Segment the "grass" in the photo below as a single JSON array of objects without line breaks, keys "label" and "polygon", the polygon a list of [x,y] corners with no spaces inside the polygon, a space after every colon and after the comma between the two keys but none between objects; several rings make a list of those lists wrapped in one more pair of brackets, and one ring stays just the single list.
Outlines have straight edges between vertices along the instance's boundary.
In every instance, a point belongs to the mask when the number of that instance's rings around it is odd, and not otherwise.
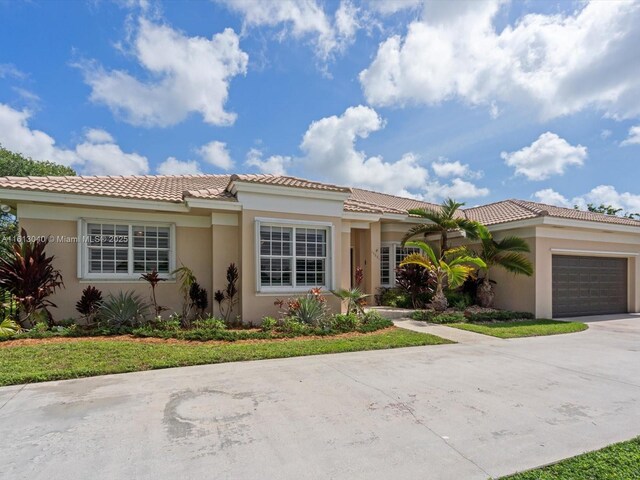
[{"label": "grass", "polygon": [[553,465],[505,477],[501,480],[607,480],[640,479],[640,436],[632,440],[611,445],[599,450],[567,459]]},{"label": "grass", "polygon": [[359,334],[333,338],[302,338],[287,340],[206,344],[196,343],[140,342],[132,340],[80,339],[69,341],[23,345],[9,345],[0,347],[0,386],[102,375],[182,366],[289,357],[370,350],[453,343],[436,336],[395,328],[391,328],[367,334]]},{"label": "grass", "polygon": [[528,320],[497,322],[467,323],[461,323],[449,324],[449,326],[460,329],[505,339],[512,338],[552,335],[578,332],[588,329],[586,324],[579,322],[568,322],[543,319],[537,319],[535,320]]}]

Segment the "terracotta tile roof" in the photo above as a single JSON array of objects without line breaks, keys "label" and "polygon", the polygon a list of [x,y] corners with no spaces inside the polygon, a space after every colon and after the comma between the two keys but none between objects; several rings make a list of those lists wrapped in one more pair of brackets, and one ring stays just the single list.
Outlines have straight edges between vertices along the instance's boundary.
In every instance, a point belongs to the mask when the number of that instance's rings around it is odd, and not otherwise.
[{"label": "terracotta tile roof", "polygon": [[230,175],[183,175],[181,176],[92,176],[28,177],[0,177],[0,188],[15,189],[33,191],[102,196],[120,198],[174,202],[182,202],[185,192],[196,191],[207,189],[224,189],[229,181]]},{"label": "terracotta tile roof", "polygon": [[[9,177],[0,177],[0,188],[31,191],[103,196],[108,197],[173,202],[178,203],[189,197],[193,198],[232,201],[237,201],[229,187],[234,182],[245,182],[329,191],[351,193],[344,205],[344,211],[360,213],[381,213],[404,214],[410,209],[424,208],[439,209],[439,205],[412,199],[356,188],[351,188],[302,179],[290,176],[246,174],[238,175],[212,175],[111,176]],[[640,227],[640,221],[626,218],[560,207],[522,200],[510,199],[486,205],[459,210],[459,215],[489,225],[497,224],[546,216]]]},{"label": "terracotta tile roof", "polygon": [[312,189],[330,191],[343,192],[348,193],[350,188],[303,179],[290,176],[249,174],[231,175],[231,181],[236,181],[265,184]]},{"label": "terracotta tile roof", "polygon": [[512,199],[472,208],[464,210],[467,218],[478,221],[486,225],[491,225],[540,217],[549,217],[599,222],[640,227],[640,221],[632,219],[599,213],[584,211],[523,200]]}]

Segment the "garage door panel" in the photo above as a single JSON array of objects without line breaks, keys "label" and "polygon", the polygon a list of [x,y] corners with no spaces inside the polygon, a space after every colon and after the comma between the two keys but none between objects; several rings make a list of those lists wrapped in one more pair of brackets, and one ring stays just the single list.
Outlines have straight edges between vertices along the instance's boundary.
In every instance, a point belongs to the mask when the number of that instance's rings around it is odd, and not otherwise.
[{"label": "garage door panel", "polygon": [[627,259],[619,258],[553,255],[552,260],[553,317],[606,314],[613,313],[627,313]]}]

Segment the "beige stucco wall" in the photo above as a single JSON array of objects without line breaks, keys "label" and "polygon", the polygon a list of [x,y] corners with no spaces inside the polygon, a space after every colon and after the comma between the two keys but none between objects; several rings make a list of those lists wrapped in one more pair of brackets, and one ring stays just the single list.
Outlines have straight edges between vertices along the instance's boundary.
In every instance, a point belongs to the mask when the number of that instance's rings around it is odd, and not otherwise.
[{"label": "beige stucco wall", "polygon": [[[240,279],[237,285],[238,289],[241,290],[243,267],[240,256],[241,234],[241,229],[239,225],[240,215],[237,214],[238,225],[213,225],[211,229],[211,261],[207,264],[211,266],[212,274],[212,288],[209,295],[212,310],[217,316],[220,312],[217,304],[213,298],[215,290],[224,290],[227,285],[226,275],[227,269],[231,263],[235,263],[239,271]],[[232,313],[233,316],[242,315],[242,305],[238,296],[238,303]]]},{"label": "beige stucco wall", "polygon": [[[241,246],[242,268],[241,297],[243,322],[248,323],[258,324],[264,316],[276,316],[279,308],[274,305],[275,299],[285,299],[303,294],[305,292],[257,293],[257,280],[256,237],[255,221],[257,217],[278,220],[285,220],[320,222],[330,223],[333,229],[332,248],[334,257],[332,262],[334,283],[335,288],[349,288],[349,272],[349,257],[343,258],[348,250],[342,247],[342,219],[338,217],[332,217],[312,215],[291,214],[252,210],[243,210],[241,221],[242,236]],[[329,307],[334,311],[342,310],[341,302],[334,296],[327,294]],[[347,269],[346,274],[343,269]]]},{"label": "beige stucco wall", "polygon": [[[58,308],[50,309],[55,319],[78,317],[74,304],[79,300],[83,289],[88,285],[92,285],[103,291],[103,296],[121,291],[133,290],[146,300],[150,298],[150,288],[145,281],[114,281],[82,280],[77,278],[77,243],[58,243],[52,242],[47,247],[46,252],[55,256],[54,266],[62,272],[65,288],[57,292],[52,299]],[[201,286],[207,289],[211,300],[212,278],[212,269],[211,228],[176,227],[176,262],[178,266],[182,263],[193,270]],[[72,237],[77,237],[77,221],[32,219],[20,219],[20,226],[26,229],[30,236],[48,235]],[[174,280],[159,283],[157,290],[157,297],[160,304],[169,308],[168,313],[181,310],[182,300],[179,291],[179,286]]]}]

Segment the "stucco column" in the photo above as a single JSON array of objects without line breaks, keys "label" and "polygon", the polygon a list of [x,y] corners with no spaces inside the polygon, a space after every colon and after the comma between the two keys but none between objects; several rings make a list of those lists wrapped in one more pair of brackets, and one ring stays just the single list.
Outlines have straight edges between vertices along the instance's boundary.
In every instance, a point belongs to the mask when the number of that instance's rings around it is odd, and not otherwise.
[{"label": "stucco column", "polygon": [[372,222],[365,236],[365,247],[364,252],[365,265],[363,265],[365,272],[365,292],[369,294],[375,294],[380,286],[380,257],[381,235],[381,227],[380,223]]},{"label": "stucco column", "polygon": [[341,254],[336,266],[338,270],[336,277],[336,281],[339,288],[348,289],[351,287],[351,223],[343,220],[341,228]]},{"label": "stucco column", "polygon": [[535,295],[535,314],[537,318],[552,318],[552,255],[548,244],[546,244],[543,238],[536,238],[535,257],[535,292],[529,292]]}]

